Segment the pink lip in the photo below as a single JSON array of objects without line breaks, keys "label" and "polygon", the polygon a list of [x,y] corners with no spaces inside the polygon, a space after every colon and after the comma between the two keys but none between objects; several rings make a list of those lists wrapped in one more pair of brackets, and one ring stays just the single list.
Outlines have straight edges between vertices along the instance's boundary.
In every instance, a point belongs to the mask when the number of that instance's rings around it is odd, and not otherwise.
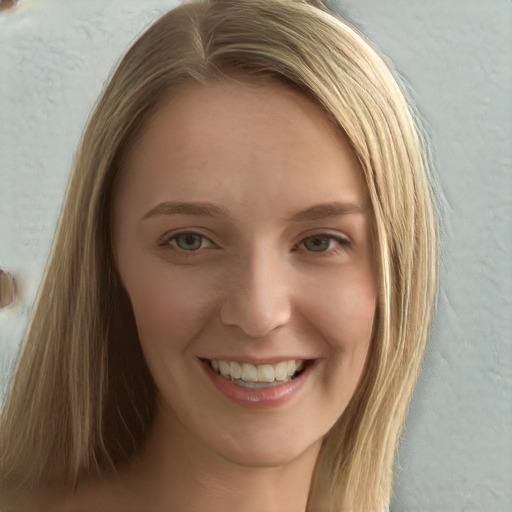
[{"label": "pink lip", "polygon": [[276,407],[284,404],[291,400],[299,391],[309,376],[313,365],[308,362],[305,369],[301,375],[290,381],[277,386],[266,388],[247,388],[239,386],[226,379],[212,370],[208,364],[203,363],[202,365],[209,377],[217,388],[228,398],[232,401],[245,407],[258,408],[267,408]]},{"label": "pink lip", "polygon": [[203,361],[212,360],[214,359],[217,360],[236,361],[244,363],[251,363],[256,365],[265,364],[276,364],[283,361],[298,360],[302,360],[306,361],[315,359],[315,356],[293,355],[287,355],[279,357],[274,356],[265,358],[263,357],[252,357],[248,355],[238,355],[231,354],[227,355],[217,355],[213,356],[209,355],[205,356],[200,356],[199,359]]}]

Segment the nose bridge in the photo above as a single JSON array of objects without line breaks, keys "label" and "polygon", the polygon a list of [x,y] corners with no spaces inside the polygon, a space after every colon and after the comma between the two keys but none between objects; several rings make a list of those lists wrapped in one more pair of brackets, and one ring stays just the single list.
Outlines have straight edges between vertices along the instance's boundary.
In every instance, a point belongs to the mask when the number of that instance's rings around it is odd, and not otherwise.
[{"label": "nose bridge", "polygon": [[270,249],[266,244],[261,244],[240,258],[232,271],[229,280],[230,284],[225,301],[221,310],[221,319],[224,324],[238,326],[247,336],[255,338],[264,336],[276,328],[287,323],[289,319],[291,310],[288,281],[288,273],[284,262],[277,251]]}]

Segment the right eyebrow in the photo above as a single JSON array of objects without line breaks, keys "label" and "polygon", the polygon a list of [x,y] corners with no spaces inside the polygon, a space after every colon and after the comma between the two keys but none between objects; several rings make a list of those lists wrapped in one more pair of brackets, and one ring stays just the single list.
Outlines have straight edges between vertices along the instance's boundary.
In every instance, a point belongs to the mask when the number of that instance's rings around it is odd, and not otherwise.
[{"label": "right eyebrow", "polygon": [[227,216],[227,212],[219,207],[207,202],[190,202],[169,201],[160,203],[149,211],[143,216],[143,220],[156,217],[176,214],[180,214],[211,217],[216,217]]},{"label": "right eyebrow", "polygon": [[351,214],[363,214],[367,212],[362,205],[355,203],[348,203],[336,201],[317,204],[296,213],[289,217],[288,221],[296,222],[299,221],[318,220],[326,218],[346,215]]}]

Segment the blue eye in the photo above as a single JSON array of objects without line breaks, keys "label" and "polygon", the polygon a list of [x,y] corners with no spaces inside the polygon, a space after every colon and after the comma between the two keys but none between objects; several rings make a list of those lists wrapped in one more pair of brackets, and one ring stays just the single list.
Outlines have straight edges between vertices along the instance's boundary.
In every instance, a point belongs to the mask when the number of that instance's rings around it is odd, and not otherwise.
[{"label": "blue eye", "polygon": [[210,245],[209,240],[205,237],[197,233],[191,232],[182,232],[184,233],[179,233],[167,238],[162,241],[162,245],[170,245],[180,250],[190,252],[194,252],[199,250],[205,247]]},{"label": "blue eye", "polygon": [[204,238],[199,235],[192,233],[186,233],[175,236],[176,245],[181,249],[189,251],[194,251],[200,249],[202,245],[202,239]]},{"label": "blue eye", "polygon": [[302,241],[303,246],[310,252],[315,252],[319,253],[331,251],[335,251],[339,245],[343,245],[347,246],[350,245],[350,241],[344,238],[328,235],[316,235],[307,238]]}]

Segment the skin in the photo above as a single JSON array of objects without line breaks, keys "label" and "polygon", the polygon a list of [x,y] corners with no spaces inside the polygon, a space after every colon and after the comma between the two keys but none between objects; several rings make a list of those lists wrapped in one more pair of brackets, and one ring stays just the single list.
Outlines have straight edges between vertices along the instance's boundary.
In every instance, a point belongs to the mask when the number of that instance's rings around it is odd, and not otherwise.
[{"label": "skin", "polygon": [[[222,80],[188,86],[176,92],[164,102],[130,153],[117,186],[113,209],[113,246],[119,274],[131,300],[145,357],[158,390],[159,411],[146,447],[131,467],[113,480],[83,492],[94,506],[130,507],[129,510],[296,512],[306,510],[309,488],[322,439],[344,411],[360,379],[371,338],[376,301],[376,283],[371,243],[371,215],[363,175],[348,142],[319,106],[293,89],[275,81],[252,82],[242,79],[237,82]],[[276,407],[249,408],[233,402],[213,385],[200,358],[267,362],[286,358],[315,361],[301,389],[289,401]],[[224,212],[215,216],[164,211],[163,202],[208,202]],[[297,214],[325,202],[349,205],[340,211],[317,211],[317,216]],[[177,238],[184,230],[200,236]]]}]

